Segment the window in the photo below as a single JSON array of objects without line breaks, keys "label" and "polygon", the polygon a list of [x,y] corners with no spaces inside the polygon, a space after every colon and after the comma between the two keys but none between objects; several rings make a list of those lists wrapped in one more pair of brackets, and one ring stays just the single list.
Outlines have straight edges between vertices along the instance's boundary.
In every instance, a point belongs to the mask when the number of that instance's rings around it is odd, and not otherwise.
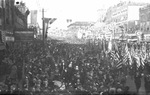
[{"label": "window", "polygon": [[146,23],[149,27],[150,23],[150,22],[146,22]]},{"label": "window", "polygon": [[149,31],[149,27],[147,27],[147,31]]},{"label": "window", "polygon": [[9,19],[7,16],[6,20],[6,24],[10,24]]}]

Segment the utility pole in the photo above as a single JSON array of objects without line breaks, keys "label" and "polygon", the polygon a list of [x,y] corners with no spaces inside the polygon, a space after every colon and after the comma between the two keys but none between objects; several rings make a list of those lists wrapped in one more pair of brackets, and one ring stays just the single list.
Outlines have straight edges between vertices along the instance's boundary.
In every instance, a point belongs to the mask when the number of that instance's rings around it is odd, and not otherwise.
[{"label": "utility pole", "polygon": [[45,27],[44,14],[44,7],[42,10],[42,17],[43,29],[43,44],[45,41]]}]

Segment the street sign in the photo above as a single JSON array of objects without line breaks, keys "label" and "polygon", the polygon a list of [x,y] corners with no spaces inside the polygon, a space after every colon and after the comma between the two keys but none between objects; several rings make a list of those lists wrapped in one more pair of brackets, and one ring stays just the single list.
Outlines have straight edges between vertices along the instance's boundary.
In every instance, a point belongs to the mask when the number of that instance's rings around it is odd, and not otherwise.
[{"label": "street sign", "polygon": [[57,18],[53,18],[51,19],[50,19],[49,23],[52,24],[56,19],[57,21]]},{"label": "street sign", "polygon": [[34,31],[15,31],[15,41],[32,41],[34,38]]},{"label": "street sign", "polygon": [[14,37],[8,36],[6,36],[5,39],[6,41],[10,41],[14,42]]}]

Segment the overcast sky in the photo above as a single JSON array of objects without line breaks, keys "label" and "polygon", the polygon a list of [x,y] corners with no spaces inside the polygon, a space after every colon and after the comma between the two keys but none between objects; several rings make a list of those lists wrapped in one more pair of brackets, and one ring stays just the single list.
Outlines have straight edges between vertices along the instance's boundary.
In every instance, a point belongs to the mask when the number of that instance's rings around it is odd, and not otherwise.
[{"label": "overcast sky", "polygon": [[[27,2],[27,6],[31,9],[35,9],[39,8],[37,9],[45,8],[46,12],[45,11],[45,16],[55,17],[62,18],[70,18],[80,20],[90,20],[95,21],[97,18],[97,10],[101,8],[108,8],[108,7],[118,3],[120,1],[126,1],[124,0],[22,0]],[[150,2],[150,0],[135,0],[133,1]],[[134,0],[129,0],[132,1]]]},{"label": "overcast sky", "polygon": [[[115,4],[119,3],[121,1],[126,1],[124,0],[23,0],[21,1],[25,1],[27,6],[30,10],[35,9],[41,10],[43,7],[45,10],[45,17],[49,17],[52,18],[54,17],[60,19],[73,19],[75,21],[96,21],[98,18],[98,14],[97,10],[103,8],[107,8],[114,5]],[[131,0],[129,1],[144,2],[150,2],[150,0]],[[41,14],[43,13],[39,13],[39,18],[41,18]],[[40,22],[41,19],[37,20]]]}]

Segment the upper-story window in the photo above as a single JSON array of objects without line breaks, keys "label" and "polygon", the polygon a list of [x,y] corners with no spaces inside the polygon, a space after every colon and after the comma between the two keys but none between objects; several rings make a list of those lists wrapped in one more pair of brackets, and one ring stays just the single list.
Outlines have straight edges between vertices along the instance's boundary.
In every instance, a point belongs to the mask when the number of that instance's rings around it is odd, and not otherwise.
[{"label": "upper-story window", "polygon": [[113,17],[119,15],[121,15],[127,12],[127,8],[123,8],[125,9],[118,10],[112,14]]},{"label": "upper-story window", "polygon": [[147,31],[149,31],[149,27],[147,27]]}]

